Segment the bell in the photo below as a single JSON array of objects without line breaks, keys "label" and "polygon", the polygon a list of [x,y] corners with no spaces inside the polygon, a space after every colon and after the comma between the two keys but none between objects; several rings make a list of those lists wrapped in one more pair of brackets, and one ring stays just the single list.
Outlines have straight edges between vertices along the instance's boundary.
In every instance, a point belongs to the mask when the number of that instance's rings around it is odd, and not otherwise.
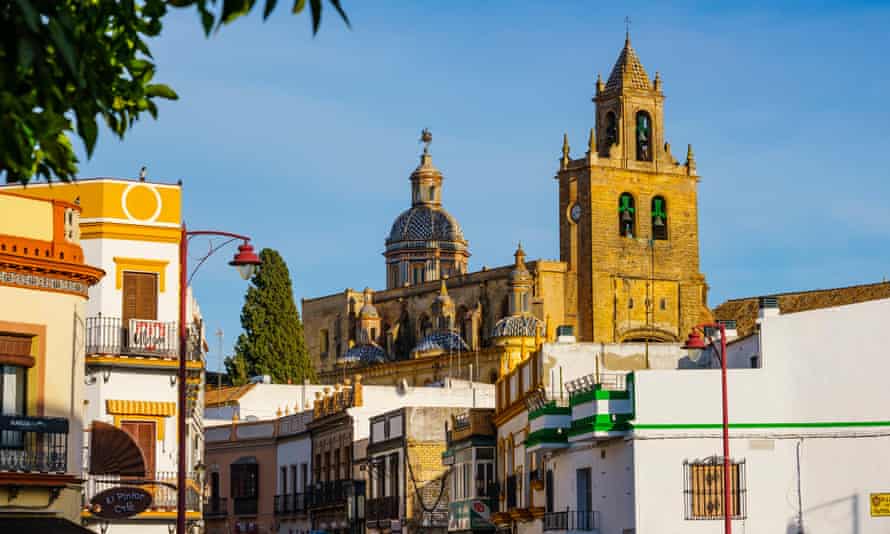
[{"label": "bell", "polygon": [[623,211],[622,213],[621,220],[624,222],[630,222],[633,220],[629,211]]},{"label": "bell", "polygon": [[654,222],[655,226],[663,226],[664,224],[663,218],[661,216],[657,215],[656,215],[654,219]]}]

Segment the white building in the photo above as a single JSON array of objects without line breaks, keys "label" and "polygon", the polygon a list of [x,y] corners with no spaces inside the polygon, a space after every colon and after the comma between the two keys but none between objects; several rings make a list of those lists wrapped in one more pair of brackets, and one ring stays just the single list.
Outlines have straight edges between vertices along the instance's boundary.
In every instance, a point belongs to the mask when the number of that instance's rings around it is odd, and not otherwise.
[{"label": "white building", "polygon": [[[82,210],[79,227],[85,262],[101,268],[107,273],[100,283],[90,288],[85,317],[86,369],[83,412],[85,431],[91,431],[94,422],[106,423],[125,431],[139,447],[143,457],[145,480],[160,481],[164,484],[145,484],[153,498],[149,509],[130,518],[110,520],[94,517],[88,503],[95,494],[120,484],[120,475],[90,474],[84,484],[84,520],[91,529],[105,533],[144,532],[166,533],[175,523],[177,455],[177,372],[179,353],[179,245],[181,233],[181,186],[101,177],[63,184],[29,184],[28,195],[61,199],[79,204]],[[203,464],[203,407],[204,358],[203,333],[198,306],[189,293],[187,300],[190,336],[187,366],[190,406],[187,419],[188,519],[196,528],[201,520],[201,482],[198,472]],[[85,471],[90,472],[91,439],[87,439],[83,456]]]},{"label": "white building", "polygon": [[274,505],[274,513],[278,521],[278,534],[307,534],[311,529],[306,502],[306,495],[311,485],[312,461],[312,439],[307,425],[312,419],[312,410],[281,417],[278,421],[278,430],[276,444],[277,488]]},{"label": "white building", "polygon": [[[890,422],[887,417],[890,394],[885,382],[890,366],[890,352],[878,335],[890,315],[890,299],[781,315],[764,298],[759,332],[730,342],[728,379],[731,471],[731,508],[734,532],[830,533],[847,532],[861,534],[890,532]],[[677,369],[655,369],[617,375],[601,369],[567,384],[572,394],[560,397],[556,386],[530,400],[529,433],[509,449],[507,473],[517,473],[515,507],[505,506],[501,510],[516,521],[518,532],[577,530],[605,533],[658,532],[663,534],[722,531],[721,377],[717,364],[712,352],[677,358]],[[584,362],[596,362],[603,346],[547,344],[543,350],[545,362],[559,361],[570,355],[572,363],[563,369],[580,369]],[[500,435],[521,433],[521,421],[511,422]]]}]

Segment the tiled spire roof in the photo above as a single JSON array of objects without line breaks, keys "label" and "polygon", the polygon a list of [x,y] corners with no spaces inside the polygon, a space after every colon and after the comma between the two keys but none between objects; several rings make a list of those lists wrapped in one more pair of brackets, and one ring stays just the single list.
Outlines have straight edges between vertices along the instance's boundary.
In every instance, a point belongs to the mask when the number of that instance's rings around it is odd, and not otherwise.
[{"label": "tiled spire roof", "polygon": [[624,47],[621,52],[612,70],[605,87],[605,91],[619,90],[625,87],[626,83],[628,88],[640,89],[651,89],[651,82],[636,53],[631,44],[629,35],[627,35]]}]

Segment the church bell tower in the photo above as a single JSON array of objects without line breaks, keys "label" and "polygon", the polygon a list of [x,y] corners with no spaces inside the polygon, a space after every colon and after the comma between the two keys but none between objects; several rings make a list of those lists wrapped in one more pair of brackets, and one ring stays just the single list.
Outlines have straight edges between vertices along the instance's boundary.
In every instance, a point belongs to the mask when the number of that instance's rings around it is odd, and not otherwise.
[{"label": "church bell tower", "polygon": [[628,37],[605,84],[598,76],[594,95],[595,115],[584,157],[572,158],[568,137],[564,137],[559,171],[556,177],[559,183],[560,257],[569,266],[570,276],[570,319],[574,318],[578,340],[610,343],[630,341],[681,341],[694,325],[711,316],[706,307],[706,283],[700,272],[697,211],[697,171],[690,144],[684,163],[677,162],[665,137],[662,83],[659,73],[650,79]]}]

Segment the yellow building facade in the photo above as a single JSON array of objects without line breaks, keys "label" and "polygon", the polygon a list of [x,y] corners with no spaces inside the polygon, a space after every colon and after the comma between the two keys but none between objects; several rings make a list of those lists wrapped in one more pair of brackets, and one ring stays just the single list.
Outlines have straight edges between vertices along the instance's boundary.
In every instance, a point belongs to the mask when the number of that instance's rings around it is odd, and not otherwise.
[{"label": "yellow building facade", "polygon": [[85,264],[80,242],[79,222],[81,209],[76,203],[0,193],[0,393],[0,503],[0,525],[17,525],[18,531],[41,532],[79,530],[81,502],[81,456],[84,439],[83,429],[85,304],[89,291],[104,275],[103,270]]},{"label": "yellow building facade", "polygon": [[[711,317],[706,305],[707,284],[700,270],[697,209],[698,174],[690,144],[682,164],[674,156],[665,136],[662,83],[659,75],[649,78],[628,37],[606,83],[599,78],[594,91],[595,119],[582,157],[574,157],[566,137],[557,173],[560,261],[540,260],[525,262],[524,252],[517,250],[514,265],[476,271],[466,269],[470,247],[457,222],[443,207],[443,173],[433,166],[427,130],[421,139],[427,143],[419,166],[411,174],[412,208],[397,217],[386,241],[386,289],[378,292],[346,290],[337,294],[303,300],[303,316],[307,345],[323,380],[332,381],[348,369],[362,367],[368,383],[395,383],[402,379],[418,384],[438,381],[447,376],[468,378],[470,361],[476,366],[472,378],[488,380],[510,371],[545,341],[555,340],[558,326],[585,342],[679,342],[694,325]],[[436,303],[443,281],[454,315],[440,325],[436,321]],[[372,299],[379,327],[362,331],[360,311]],[[454,371],[454,357],[461,358],[461,370]]]}]

